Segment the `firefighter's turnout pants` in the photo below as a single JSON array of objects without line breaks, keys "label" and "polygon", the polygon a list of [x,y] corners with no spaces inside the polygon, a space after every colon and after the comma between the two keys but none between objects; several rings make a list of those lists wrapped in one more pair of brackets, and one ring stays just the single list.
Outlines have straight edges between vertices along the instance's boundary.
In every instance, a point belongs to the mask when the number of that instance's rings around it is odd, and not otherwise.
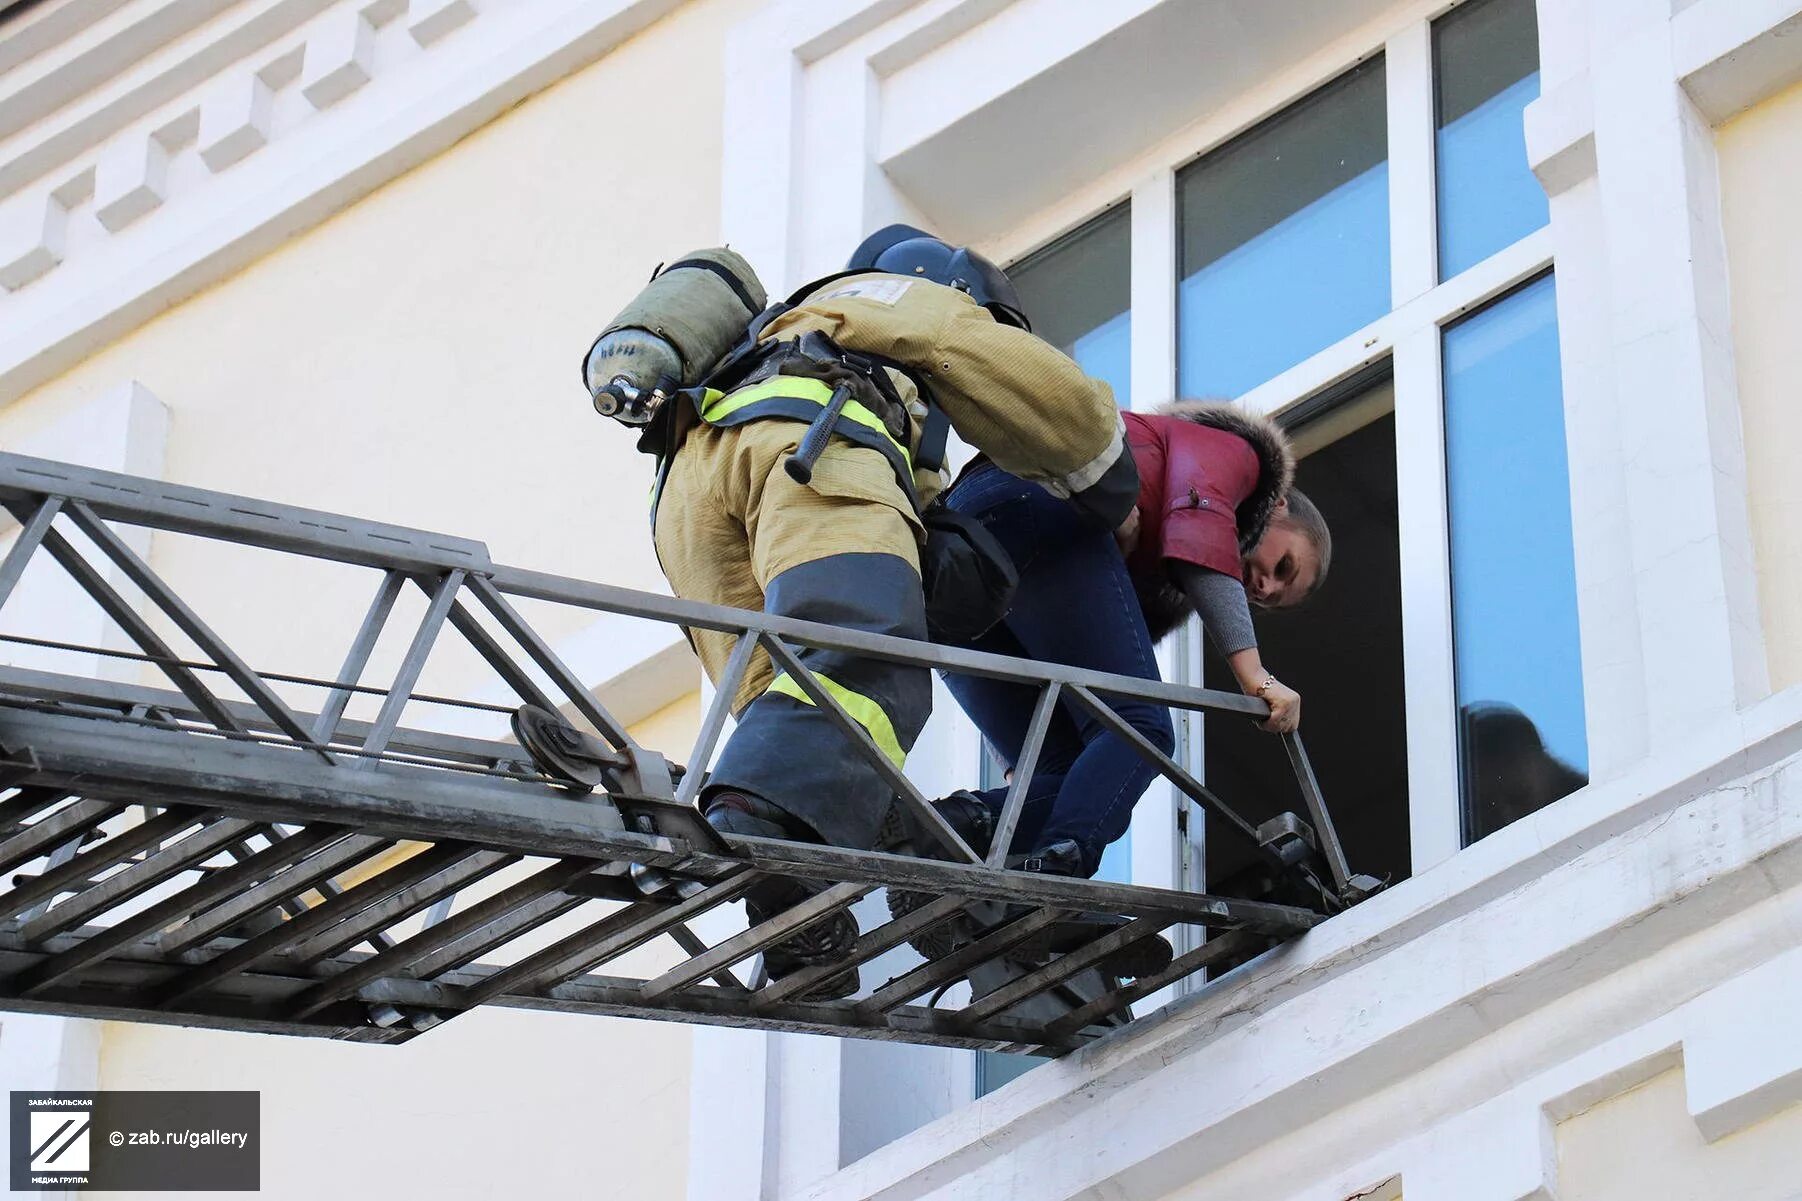
[{"label": "firefighter's turnout pants", "polygon": [[[681,597],[916,639],[926,635],[918,556],[919,520],[887,454],[833,437],[805,486],[791,479],[782,467],[808,426],[798,417],[769,417],[728,425],[701,424],[689,430],[669,467],[656,510],[655,540],[659,558],[675,593]],[[759,648],[732,704],[739,723],[709,777],[709,791],[731,788],[761,796],[810,826],[827,843],[860,848],[872,847],[894,793],[839,730]],[[797,656],[897,767],[918,736],[931,708],[929,669],[800,647]],[[718,682],[737,639],[731,634],[694,629],[693,641],[709,677]]]}]

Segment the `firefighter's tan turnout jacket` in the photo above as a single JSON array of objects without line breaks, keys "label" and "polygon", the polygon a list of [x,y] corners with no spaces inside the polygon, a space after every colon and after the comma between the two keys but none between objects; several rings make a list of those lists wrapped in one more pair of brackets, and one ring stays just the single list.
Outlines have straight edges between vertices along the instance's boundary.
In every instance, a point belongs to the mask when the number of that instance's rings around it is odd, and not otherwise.
[{"label": "firefighter's tan turnout jacket", "polygon": [[[881,273],[863,273],[826,282],[763,328],[762,342],[819,331],[846,350],[895,360],[920,376],[958,434],[1005,470],[1069,498],[1109,529],[1124,520],[1136,498],[1137,477],[1115,399],[1108,385],[1086,375],[1073,360],[1037,336],[998,322],[965,293],[927,280]],[[913,417],[906,442],[910,454],[918,448],[924,411],[914,384],[903,371],[888,372]],[[927,505],[945,483],[938,472],[914,471],[917,502]]]}]

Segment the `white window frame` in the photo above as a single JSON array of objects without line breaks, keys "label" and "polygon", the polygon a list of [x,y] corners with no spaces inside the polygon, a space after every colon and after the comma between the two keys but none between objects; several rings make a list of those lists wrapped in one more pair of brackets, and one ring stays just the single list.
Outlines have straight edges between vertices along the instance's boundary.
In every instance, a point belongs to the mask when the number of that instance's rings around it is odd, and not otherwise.
[{"label": "white window frame", "polygon": [[[1154,169],[1073,223],[1061,215],[1051,218],[1072,227],[1126,201],[1131,205],[1133,408],[1150,409],[1173,396],[1177,374],[1177,171],[1250,127],[1276,116],[1340,73],[1382,54],[1387,88],[1391,310],[1243,395],[1239,402],[1254,412],[1277,416],[1387,359],[1394,375],[1403,641],[1412,872],[1418,874],[1463,849],[1450,579],[1441,341],[1446,325],[1553,267],[1551,230],[1543,226],[1448,280],[1439,282],[1432,27],[1435,14],[1410,18],[1392,33],[1246,124],[1224,125],[1203,142],[1170,145]],[[1131,830],[1135,882],[1176,888],[1195,881],[1183,868],[1199,853],[1199,822],[1178,823],[1185,799],[1171,787],[1164,791],[1169,820],[1136,820]],[[1164,677],[1186,684],[1201,684],[1201,639],[1193,626],[1159,647]],[[1178,743],[1192,766],[1202,763],[1202,720],[1185,721]]]}]

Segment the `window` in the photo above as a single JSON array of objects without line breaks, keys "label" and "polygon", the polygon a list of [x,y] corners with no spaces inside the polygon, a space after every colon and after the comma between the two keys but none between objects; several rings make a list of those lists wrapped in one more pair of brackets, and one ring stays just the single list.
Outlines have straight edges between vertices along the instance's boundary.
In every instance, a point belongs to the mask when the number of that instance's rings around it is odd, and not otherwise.
[{"label": "window", "polygon": [[[1323,509],[1336,539],[1327,589],[1302,609],[1257,617],[1264,661],[1306,698],[1305,742],[1355,869],[1397,880],[1583,784],[1588,766],[1550,248],[1532,235],[1548,221],[1546,197],[1527,165],[1521,110],[1538,92],[1536,18],[1532,0],[1465,0],[1436,21],[1413,21],[1330,81],[1199,157],[1147,179],[1125,204],[1056,239],[1012,268],[1038,330],[1126,396],[1133,324],[1175,332],[1169,375],[1139,346],[1141,406],[1178,396],[1234,397],[1285,422],[1299,448],[1298,482]],[[1248,723],[1212,718],[1184,747],[1212,787],[1254,820],[1302,807],[1280,747]],[[1209,838],[1192,805],[1148,797],[1140,812],[1170,815],[1175,878],[1187,887],[1227,886],[1238,865],[1232,839]],[[1213,650],[1185,635],[1164,650],[1176,680],[1233,686]],[[1409,172],[1394,212],[1437,212],[1438,227],[1392,230],[1390,151],[1405,136],[1412,161],[1434,161],[1433,174]],[[1162,846],[1138,839],[1139,864],[1118,843],[1103,871],[1111,877],[1163,880]],[[1436,249],[1439,282],[1395,308],[1392,281],[1416,278]],[[1143,243],[1136,255],[1161,278],[1133,281],[1133,240],[1150,237],[1168,248],[1168,267]],[[1148,212],[1174,214],[1168,231],[1148,227]]]},{"label": "window", "polygon": [[[1330,402],[1290,431],[1299,459],[1295,481],[1327,518],[1334,539],[1333,561],[1327,584],[1302,607],[1255,614],[1261,657],[1268,669],[1303,694],[1305,744],[1350,859],[1361,871],[1394,881],[1411,874],[1406,729],[1395,716],[1405,711],[1399,558],[1394,386],[1386,377]],[[1246,720],[1209,720],[1205,737],[1206,783],[1255,824],[1288,810],[1306,816],[1289,764],[1276,739]],[[1208,889],[1234,891],[1233,876],[1253,863],[1252,847],[1227,831],[1205,840]],[[1238,691],[1227,665],[1210,652],[1205,661],[1205,681],[1210,687]]]},{"label": "window", "polygon": [[1130,405],[1131,296],[1130,291],[1130,208],[1123,203],[1008,269],[1035,332],[1076,360],[1089,374],[1108,383],[1122,408]]},{"label": "window", "polygon": [[1465,839],[1472,842],[1576,789],[1587,782],[1587,753],[1554,283],[1547,275],[1445,330],[1444,390],[1452,594]]},{"label": "window", "polygon": [[1437,22],[1433,28],[1440,279],[1450,278],[1548,222],[1548,199],[1528,167],[1523,129],[1522,111],[1539,93],[1537,28],[1533,0],[1471,0]]},{"label": "window", "polygon": [[1181,170],[1177,183],[1179,392],[1193,397],[1236,397],[1386,313],[1390,305],[1385,64],[1379,59],[1361,65],[1264,124]]}]

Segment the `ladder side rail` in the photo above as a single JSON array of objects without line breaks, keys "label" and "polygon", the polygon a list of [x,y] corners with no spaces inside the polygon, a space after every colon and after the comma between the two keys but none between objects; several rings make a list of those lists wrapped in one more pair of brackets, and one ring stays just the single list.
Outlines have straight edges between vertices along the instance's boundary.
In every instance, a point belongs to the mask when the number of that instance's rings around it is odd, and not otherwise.
[{"label": "ladder side rail", "polygon": [[412,574],[438,574],[451,569],[485,572],[490,563],[487,547],[479,541],[66,463],[0,451],[0,502],[11,508],[56,496],[85,503],[100,517],[129,524],[380,569],[396,568]]},{"label": "ladder side rail", "polygon": [[[126,709],[134,706],[165,711],[178,720],[193,721],[206,718],[179,692],[139,685],[79,677],[0,664],[0,693],[53,701]],[[396,730],[388,745],[388,753],[427,756],[475,765],[487,765],[525,757],[518,744],[402,727]],[[251,734],[276,733],[274,725],[248,702],[225,699],[224,706]],[[373,723],[344,718],[338,721],[336,735],[339,747],[359,747],[367,740]]]},{"label": "ladder side rail", "polygon": [[1036,686],[1053,682],[1153,701],[1188,710],[1228,712],[1267,718],[1268,706],[1258,699],[1238,694],[954,647],[756,611],[635,591],[615,586],[497,565],[483,581],[497,593],[564,604],[573,607],[734,634],[766,635],[799,645]]}]

